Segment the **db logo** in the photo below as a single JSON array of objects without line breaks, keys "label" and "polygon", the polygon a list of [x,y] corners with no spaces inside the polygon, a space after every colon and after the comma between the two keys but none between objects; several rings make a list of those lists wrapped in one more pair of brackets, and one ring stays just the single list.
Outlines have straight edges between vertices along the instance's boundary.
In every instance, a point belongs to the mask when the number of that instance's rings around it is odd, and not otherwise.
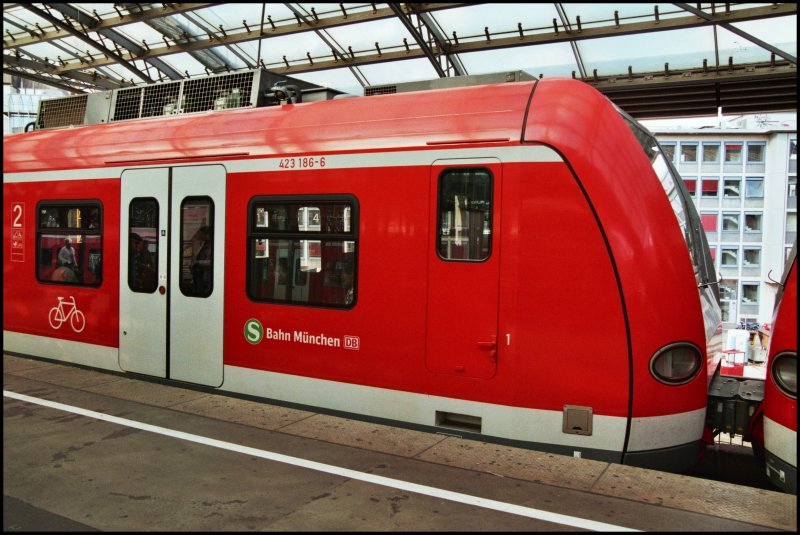
[{"label": "db logo", "polygon": [[345,335],[343,338],[344,344],[344,349],[359,350],[360,348],[360,338],[356,336]]}]

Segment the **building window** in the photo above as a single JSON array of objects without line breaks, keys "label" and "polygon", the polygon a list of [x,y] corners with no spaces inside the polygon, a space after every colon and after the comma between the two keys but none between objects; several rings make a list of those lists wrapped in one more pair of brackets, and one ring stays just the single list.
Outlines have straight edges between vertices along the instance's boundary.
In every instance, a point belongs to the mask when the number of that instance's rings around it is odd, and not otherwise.
[{"label": "building window", "polygon": [[751,214],[745,214],[745,232],[762,232],[762,225],[763,215],[759,213],[760,214],[749,213]]},{"label": "building window", "polygon": [[42,201],[37,206],[37,224],[36,277],[41,282],[52,282],[60,284],[97,287],[102,283],[102,204],[98,201],[71,201]]},{"label": "building window", "polygon": [[716,213],[708,213],[706,214],[701,214],[701,219],[704,230],[708,233],[712,232],[716,232],[717,228],[717,220],[718,218]]},{"label": "building window", "polygon": [[723,195],[727,198],[739,198],[740,196],[741,179],[737,178],[729,178],[725,177],[724,180],[724,191]]},{"label": "building window", "polygon": [[285,304],[348,309],[356,305],[357,291],[358,201],[351,195],[254,197],[248,206],[247,292],[252,300]]},{"label": "building window", "polygon": [[698,144],[695,142],[682,142],[681,145],[681,163],[686,163],[697,162],[697,152]]},{"label": "building window", "polygon": [[789,162],[788,173],[797,173],[797,143],[796,139],[789,140]]},{"label": "building window", "polygon": [[750,305],[758,303],[759,284],[755,283],[742,283],[742,304],[748,304]]},{"label": "building window", "polygon": [[726,142],[725,145],[725,162],[730,163],[740,163],[742,160],[742,142]]},{"label": "building window", "polygon": [[745,194],[747,198],[764,198],[764,179],[759,177],[746,177],[746,183]]},{"label": "building window", "polygon": [[796,198],[797,196],[796,188],[797,184],[797,176],[789,176],[788,179],[787,194],[788,198]]},{"label": "building window", "polygon": [[722,322],[735,322],[737,294],[737,281],[735,280],[722,279],[720,282],[720,304],[722,312]]},{"label": "building window", "polygon": [[760,260],[761,248],[744,248],[743,251],[743,266],[748,267],[756,267],[760,266]]},{"label": "building window", "polygon": [[765,154],[765,150],[766,144],[763,142],[748,142],[747,145],[747,163],[764,163]]},{"label": "building window", "polygon": [[683,180],[686,187],[691,196],[694,196],[696,191],[697,185],[697,179],[692,177],[684,177]]},{"label": "building window", "polygon": [[739,229],[740,213],[723,213],[722,220],[723,220],[722,227],[722,231],[738,231]]},{"label": "building window", "polygon": [[710,143],[705,142],[702,144],[703,150],[703,163],[718,163],[720,154],[720,143],[716,142]]},{"label": "building window", "polygon": [[443,260],[458,261],[484,261],[491,255],[492,215],[492,177],[487,169],[478,169],[460,168],[444,170],[439,178],[438,231],[438,254]]},{"label": "building window", "polygon": [[665,159],[669,161],[674,163],[675,153],[676,144],[672,142],[666,143],[660,143],[662,149],[662,153]]},{"label": "building window", "polygon": [[702,177],[702,198],[714,198],[718,197],[719,180],[714,178],[706,177]]},{"label": "building window", "polygon": [[790,212],[786,214],[786,226],[785,230],[788,232],[797,232],[797,216],[796,212]]},{"label": "building window", "polygon": [[722,255],[721,262],[721,266],[726,267],[738,267],[738,248],[725,248],[723,247],[721,251]]}]

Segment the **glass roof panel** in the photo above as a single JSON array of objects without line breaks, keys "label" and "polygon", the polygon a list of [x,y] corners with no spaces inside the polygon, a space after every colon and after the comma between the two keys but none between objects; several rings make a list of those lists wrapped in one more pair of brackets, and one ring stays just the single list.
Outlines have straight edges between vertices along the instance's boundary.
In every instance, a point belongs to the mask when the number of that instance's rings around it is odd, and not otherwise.
[{"label": "glass roof panel", "polygon": [[298,63],[308,64],[307,52],[313,57],[330,56],[330,49],[313,31],[289,35],[272,37],[268,37],[262,40],[261,53],[261,58],[269,68],[281,67],[285,66],[284,55],[290,64]]},{"label": "glass roof panel", "polygon": [[[422,14],[409,16],[413,23],[434,21],[432,31],[444,37],[469,75],[522,69],[534,76],[571,76],[579,67],[572,47],[577,48],[587,75],[626,76],[629,64],[635,74],[663,71],[666,62],[674,72],[702,67],[703,59],[712,67],[716,61],[715,43],[719,43],[719,62],[726,66],[729,55],[736,64],[770,61],[770,52],[736,31],[740,30],[791,55],[797,55],[797,16],[769,17],[769,12],[791,12],[791,4],[688,4],[686,9],[670,3],[639,3],[627,4],[589,3],[485,4],[419,4]],[[164,36],[157,28],[162,28],[170,35],[186,34],[214,46],[190,53],[171,51],[152,60],[131,60],[137,69],[154,79],[162,79],[153,67],[160,62],[173,66],[176,72],[195,76],[208,74],[210,70],[251,68],[259,55],[267,68],[281,74],[287,65],[318,68],[320,61],[331,60],[331,47],[379,61],[376,41],[382,55],[404,49],[403,38],[418,55],[418,45],[399,18],[357,21],[356,13],[370,14],[376,10],[388,11],[388,4],[356,3],[224,3],[193,9],[191,4],[124,4],[98,3],[68,4],[4,4],[5,56],[15,53],[12,36],[27,43],[34,31],[54,32],[54,27],[24,6],[47,10],[60,20],[64,18],[59,9],[75,8],[91,16],[117,20],[122,14],[137,16],[150,11],[148,22],[124,23],[101,33],[83,28],[97,45],[116,49],[108,34],[114,31],[140,46],[144,40],[151,50],[165,51]],[[290,75],[312,83],[361,95],[363,82],[372,85],[437,78],[435,70],[427,57],[360,66],[354,72],[345,67]],[[716,14],[766,8],[767,18],[752,21],[661,31],[649,30],[657,8],[659,20],[681,18],[687,21],[699,20],[690,12],[700,7],[710,15],[712,5]],[[77,67],[73,55],[98,57],[96,48],[74,36],[21,46],[21,57],[58,64],[57,56]],[[80,72],[66,73],[65,78],[85,79],[94,70],[139,83],[135,74],[122,66],[104,67],[84,65]],[[553,20],[558,24],[561,38],[575,35],[575,42],[514,45],[519,32],[544,38],[554,34]],[[458,53],[454,31],[460,44],[485,45],[489,31],[490,39],[511,47],[495,50],[486,49]],[[223,31],[229,36],[250,36],[254,39],[229,45],[209,41],[209,34],[217,36]],[[647,32],[625,35],[615,31],[615,11],[620,25],[636,24]],[[341,23],[316,32],[297,18]],[[583,29],[600,28],[604,37],[587,39],[576,31],[578,16]],[[8,69],[17,72],[30,70],[8,61]],[[264,38],[256,40],[263,14]],[[573,31],[565,33],[563,15]],[[420,24],[421,35],[428,37],[428,28]]]},{"label": "glass roof panel", "polygon": [[144,41],[150,45],[163,46],[163,34],[154,28],[147,24],[142,22],[138,22],[114,28],[114,31],[123,35],[131,40],[140,44]]},{"label": "glass roof panel", "polygon": [[553,43],[540,45],[492,50],[463,54],[459,56],[469,74],[483,74],[506,71],[524,70],[533,76],[571,76],[571,72],[577,69],[577,64],[569,43]]},{"label": "glass roof panel", "polygon": [[[52,24],[30,11],[21,6],[13,6],[6,9],[4,3],[3,19],[4,17],[3,31],[4,35],[8,31],[13,35],[19,34],[24,32],[24,28],[28,27],[35,31],[37,30],[36,23],[45,31],[54,28]],[[7,26],[6,20],[12,23]]]},{"label": "glass roof panel", "polygon": [[588,73],[597,68],[599,75],[609,75],[626,73],[629,64],[635,73],[663,71],[665,63],[669,63],[670,69],[691,68],[702,64],[702,59],[708,59],[710,66],[714,61],[714,45],[713,32],[709,27],[625,35],[595,39],[579,42],[581,54]]},{"label": "glass roof panel", "polygon": [[[775,18],[769,26],[762,21],[753,21],[731,24],[731,26],[796,57],[797,51],[797,16]],[[718,33],[721,61],[723,56],[727,62],[727,56],[733,56],[735,63],[739,63],[763,61],[769,61],[771,52],[756,44],[744,37],[724,28],[720,28]]]},{"label": "glass roof panel", "polygon": [[[426,58],[417,58],[413,59],[361,66],[360,70],[366,77],[370,85],[379,85],[396,83],[409,81],[428,80],[439,77],[430,61]],[[361,93],[360,87],[357,92]]]},{"label": "glass roof panel", "polygon": [[351,94],[359,95],[363,95],[363,90],[360,84],[351,71],[347,68],[341,68],[337,69],[331,69],[309,73],[292,74],[292,77],[324,87],[328,87]]},{"label": "glass roof panel", "polygon": [[517,23],[521,23],[524,29],[544,27],[552,29],[552,18],[557,17],[557,13],[551,4],[538,4],[534,7],[530,4],[501,4],[497,3],[469,6],[432,12],[433,16],[445,32],[448,38],[452,41],[454,32],[456,32],[459,42],[467,42],[477,40],[485,40],[485,27],[493,35],[500,37],[500,32],[507,32],[517,34]]},{"label": "glass roof panel", "polygon": [[[226,30],[243,27],[242,21],[246,21],[251,30],[257,30],[260,24],[262,9],[262,3],[254,3],[245,4],[237,3],[232,3],[195,10],[193,14],[200,17],[204,20],[209,22],[216,30],[221,23]],[[264,16],[266,25],[266,15],[274,11],[274,7],[283,4],[278,4],[268,3]]]},{"label": "glass roof panel", "polygon": [[409,46],[416,47],[416,43],[414,39],[401,22],[395,18],[379,20],[359,23],[355,29],[352,25],[330,28],[326,32],[332,37],[346,50],[350,45],[354,52],[367,51],[371,53],[376,52],[375,43],[377,41],[382,52],[403,49],[403,37],[408,40]]}]

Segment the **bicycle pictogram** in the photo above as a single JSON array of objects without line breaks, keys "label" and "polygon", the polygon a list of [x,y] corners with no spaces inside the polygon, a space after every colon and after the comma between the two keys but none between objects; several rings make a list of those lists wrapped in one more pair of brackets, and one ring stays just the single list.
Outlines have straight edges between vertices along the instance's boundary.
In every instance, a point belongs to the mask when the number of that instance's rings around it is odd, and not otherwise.
[{"label": "bicycle pictogram", "polygon": [[69,320],[72,328],[76,333],[80,333],[84,329],[86,324],[84,314],[80,311],[77,308],[74,296],[70,296],[70,300],[66,300],[62,297],[58,297],[58,305],[50,309],[48,319],[53,329],[59,329],[63,323]]}]

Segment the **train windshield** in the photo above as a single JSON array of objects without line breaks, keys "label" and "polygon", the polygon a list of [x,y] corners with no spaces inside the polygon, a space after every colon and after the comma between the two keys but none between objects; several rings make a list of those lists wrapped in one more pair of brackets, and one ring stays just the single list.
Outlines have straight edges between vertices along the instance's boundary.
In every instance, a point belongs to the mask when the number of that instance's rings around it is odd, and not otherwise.
[{"label": "train windshield", "polygon": [[631,130],[651,164],[665,191],[682,231],[683,236],[690,254],[699,291],[706,329],[707,353],[713,356],[722,337],[717,335],[721,324],[720,293],[715,267],[698,212],[681,177],[669,158],[665,158],[663,150],[653,134],[625,113],[617,108]]}]

